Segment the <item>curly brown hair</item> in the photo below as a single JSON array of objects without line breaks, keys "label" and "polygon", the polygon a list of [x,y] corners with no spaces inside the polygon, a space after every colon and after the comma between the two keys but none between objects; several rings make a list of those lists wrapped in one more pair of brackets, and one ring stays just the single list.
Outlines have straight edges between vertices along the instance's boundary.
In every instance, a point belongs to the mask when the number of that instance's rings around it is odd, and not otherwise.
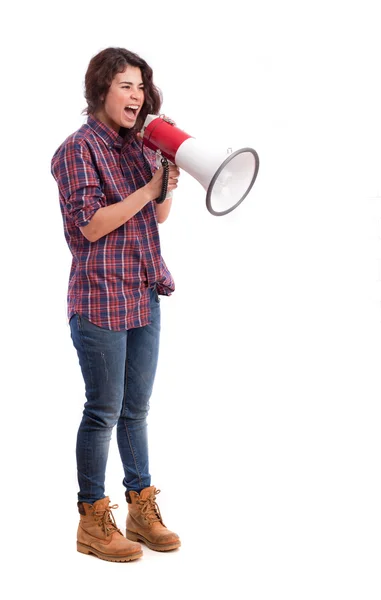
[{"label": "curly brown hair", "polygon": [[103,50],[94,56],[90,61],[85,77],[85,98],[87,102],[87,108],[82,112],[88,115],[93,114],[98,110],[102,101],[101,99],[105,97],[116,74],[124,71],[128,65],[134,67],[140,68],[144,86],[145,100],[134,127],[135,130],[140,130],[142,127],[148,114],[159,114],[162,102],[162,96],[161,91],[153,84],[153,71],[146,61],[136,54],[123,48],[111,47]]}]

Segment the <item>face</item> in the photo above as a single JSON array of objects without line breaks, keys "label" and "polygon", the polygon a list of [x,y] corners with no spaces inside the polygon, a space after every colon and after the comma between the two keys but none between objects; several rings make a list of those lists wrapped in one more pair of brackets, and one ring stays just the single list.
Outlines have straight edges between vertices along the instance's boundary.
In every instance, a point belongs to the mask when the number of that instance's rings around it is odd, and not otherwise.
[{"label": "face", "polygon": [[135,125],[137,117],[144,103],[144,87],[140,68],[127,65],[125,72],[117,73],[113,80],[105,98],[102,107],[95,115],[98,119],[119,133],[120,127],[131,128]]}]

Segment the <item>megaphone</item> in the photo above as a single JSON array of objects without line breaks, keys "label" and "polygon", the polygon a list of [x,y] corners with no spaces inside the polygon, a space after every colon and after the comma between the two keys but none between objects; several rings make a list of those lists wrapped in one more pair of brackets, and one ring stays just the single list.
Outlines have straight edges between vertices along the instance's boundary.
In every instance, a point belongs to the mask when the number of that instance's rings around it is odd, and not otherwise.
[{"label": "megaphone", "polygon": [[173,121],[163,115],[159,116],[148,114],[141,131],[144,144],[151,149],[159,152],[167,159],[179,167],[183,169],[198,181],[206,191],[206,207],[212,215],[219,216],[226,215],[239,206],[249,193],[255,182],[259,167],[259,158],[257,152],[252,148],[246,147],[233,152],[231,148],[224,151],[209,148],[185,132],[176,127]]}]

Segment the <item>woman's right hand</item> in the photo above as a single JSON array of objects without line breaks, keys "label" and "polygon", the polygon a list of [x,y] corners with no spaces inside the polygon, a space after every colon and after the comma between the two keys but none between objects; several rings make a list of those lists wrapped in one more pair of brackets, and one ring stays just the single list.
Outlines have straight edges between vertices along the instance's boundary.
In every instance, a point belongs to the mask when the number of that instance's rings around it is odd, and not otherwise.
[{"label": "woman's right hand", "polygon": [[[162,188],[164,170],[161,166],[154,174],[151,180],[145,187],[149,190],[152,201],[160,197]],[[167,191],[168,193],[173,190],[177,188],[180,171],[176,165],[170,164],[169,167],[169,173]]]}]

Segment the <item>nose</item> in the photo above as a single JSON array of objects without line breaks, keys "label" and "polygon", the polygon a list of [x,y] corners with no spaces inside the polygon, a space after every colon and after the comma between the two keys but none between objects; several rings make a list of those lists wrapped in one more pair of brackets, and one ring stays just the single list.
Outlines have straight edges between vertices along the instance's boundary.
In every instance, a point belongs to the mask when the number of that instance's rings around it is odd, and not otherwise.
[{"label": "nose", "polygon": [[132,90],[131,97],[132,99],[137,100],[141,98],[142,96],[143,91],[139,89],[135,89],[137,90]]}]

